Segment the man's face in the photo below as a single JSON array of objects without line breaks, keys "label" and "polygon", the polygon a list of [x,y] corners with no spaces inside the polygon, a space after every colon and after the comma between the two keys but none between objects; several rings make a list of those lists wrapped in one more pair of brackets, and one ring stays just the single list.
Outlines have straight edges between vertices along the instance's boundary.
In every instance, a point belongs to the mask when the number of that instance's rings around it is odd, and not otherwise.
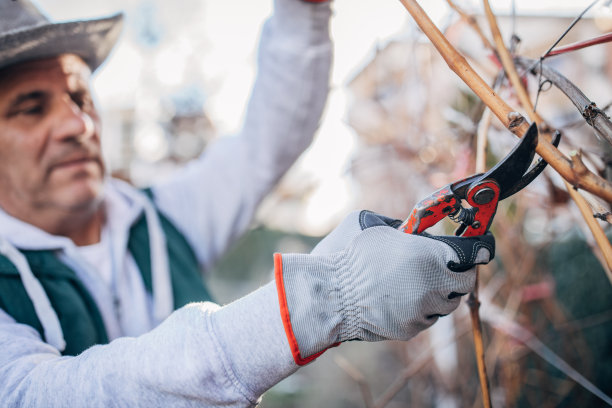
[{"label": "man's face", "polygon": [[100,201],[104,175],[104,169],[100,146],[100,120],[93,103],[89,88],[90,69],[80,58],[74,55],[64,55],[56,57],[23,63],[0,71],[0,206],[13,216],[26,220],[42,210],[69,212],[77,210],[93,210]]}]

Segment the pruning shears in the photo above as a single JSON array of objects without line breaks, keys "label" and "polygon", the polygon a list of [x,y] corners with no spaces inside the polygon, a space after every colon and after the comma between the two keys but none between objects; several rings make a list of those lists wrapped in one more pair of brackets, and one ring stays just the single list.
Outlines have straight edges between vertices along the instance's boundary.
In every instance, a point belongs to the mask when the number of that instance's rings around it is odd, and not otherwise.
[{"label": "pruning shears", "polygon": [[[548,163],[541,158],[529,169],[534,156],[538,138],[538,129],[534,122],[511,152],[486,173],[479,173],[452,183],[436,191],[426,198],[417,203],[410,215],[399,227],[401,231],[412,234],[420,234],[446,217],[460,224],[455,232],[457,236],[472,236],[481,235],[487,232],[497,211],[498,202],[516,193],[532,182],[544,169]],[[558,131],[554,134],[552,144],[557,147],[561,136]],[[471,206],[467,209],[461,205],[463,199]]]}]

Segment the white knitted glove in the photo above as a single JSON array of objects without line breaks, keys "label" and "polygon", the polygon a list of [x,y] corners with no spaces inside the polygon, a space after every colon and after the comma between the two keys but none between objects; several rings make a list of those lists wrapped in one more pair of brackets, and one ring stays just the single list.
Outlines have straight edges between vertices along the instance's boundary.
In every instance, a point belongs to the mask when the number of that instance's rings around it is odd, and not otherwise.
[{"label": "white knitted glove", "polygon": [[295,361],[300,365],[310,362],[329,347],[348,340],[376,341],[389,339],[408,340],[434,323],[439,317],[450,313],[459,305],[460,296],[472,290],[475,282],[474,264],[488,263],[493,257],[495,244],[492,235],[466,238],[451,236],[410,235],[396,229],[402,222],[366,211],[352,213],[309,254],[275,254],[275,275],[284,326]]}]

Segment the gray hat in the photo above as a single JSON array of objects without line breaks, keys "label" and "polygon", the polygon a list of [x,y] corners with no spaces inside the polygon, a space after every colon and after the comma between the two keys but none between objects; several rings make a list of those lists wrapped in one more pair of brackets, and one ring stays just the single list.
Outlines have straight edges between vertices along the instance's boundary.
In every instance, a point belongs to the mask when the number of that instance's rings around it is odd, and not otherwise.
[{"label": "gray hat", "polygon": [[28,0],[0,0],[0,68],[21,62],[55,56],[66,53],[79,55],[89,66],[93,72],[107,57],[117,40],[121,31],[122,21],[122,14],[117,14],[106,18],[63,22],[56,23],[52,22]]}]

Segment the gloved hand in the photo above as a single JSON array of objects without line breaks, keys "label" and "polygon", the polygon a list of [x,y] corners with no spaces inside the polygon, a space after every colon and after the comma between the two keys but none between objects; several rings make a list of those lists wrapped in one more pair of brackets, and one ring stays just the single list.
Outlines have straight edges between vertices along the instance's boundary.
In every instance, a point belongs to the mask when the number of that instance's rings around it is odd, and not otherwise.
[{"label": "gloved hand", "polygon": [[275,276],[284,327],[296,364],[303,365],[312,361],[329,347],[348,340],[376,341],[389,339],[408,340],[434,323],[440,317],[453,311],[460,302],[460,296],[472,290],[475,282],[474,265],[490,262],[494,255],[495,240],[491,234],[467,238],[448,236],[410,235],[396,229],[402,222],[366,211],[352,213],[309,254],[275,254]]}]

